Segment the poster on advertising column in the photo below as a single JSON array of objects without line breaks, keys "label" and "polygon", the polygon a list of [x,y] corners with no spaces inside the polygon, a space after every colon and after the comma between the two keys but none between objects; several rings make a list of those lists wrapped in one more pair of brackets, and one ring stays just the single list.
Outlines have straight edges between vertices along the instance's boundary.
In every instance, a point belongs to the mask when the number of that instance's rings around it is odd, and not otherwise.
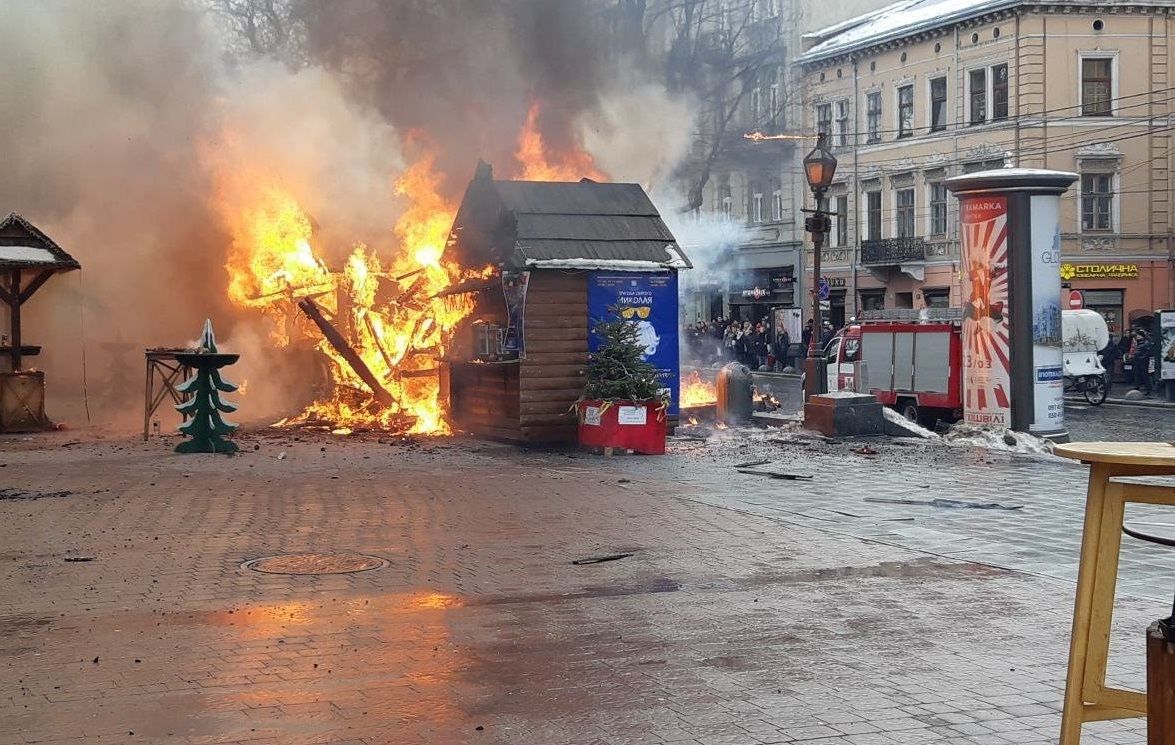
[{"label": "poster on advertising column", "polygon": [[637,324],[639,335],[645,346],[644,358],[656,367],[664,388],[670,395],[669,416],[677,416],[680,389],[679,370],[677,276],[673,273],[629,273],[593,272],[588,278],[588,322],[592,330],[589,334],[589,351],[595,352],[600,342],[593,329],[599,321],[615,316],[617,311]]},{"label": "poster on advertising column", "polygon": [[1161,310],[1159,314],[1159,365],[1160,379],[1165,381],[1170,380],[1175,380],[1175,310]]},{"label": "poster on advertising column", "polygon": [[972,196],[961,200],[963,287],[964,306],[963,341],[964,420],[969,424],[1005,427],[1010,426],[1010,355],[1007,208],[1007,196]]},{"label": "poster on advertising column", "polygon": [[1031,293],[1032,313],[1034,418],[1029,427],[1029,432],[1057,432],[1064,428],[1062,322],[1060,299],[1061,291],[1060,265],[1061,251],[1059,197],[1055,195],[1035,195],[1030,198],[1032,288]]}]

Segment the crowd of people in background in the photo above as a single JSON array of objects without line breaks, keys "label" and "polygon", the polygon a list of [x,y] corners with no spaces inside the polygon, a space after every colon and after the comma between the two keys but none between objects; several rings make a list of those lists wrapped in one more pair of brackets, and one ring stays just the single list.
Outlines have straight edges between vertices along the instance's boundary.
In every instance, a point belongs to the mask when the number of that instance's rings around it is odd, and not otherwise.
[{"label": "crowd of people in background", "polygon": [[[696,362],[707,365],[716,365],[736,361],[754,370],[765,369],[779,371],[795,366],[798,358],[804,357],[812,335],[812,324],[810,320],[805,327],[801,339],[792,339],[786,329],[771,330],[770,318],[765,317],[756,322],[718,317],[709,322],[699,321],[686,327],[687,343],[692,357]],[[820,337],[820,349],[825,348],[835,333],[832,324],[825,321]]]},{"label": "crowd of people in background", "polygon": [[1158,341],[1146,326],[1140,325],[1134,327],[1120,338],[1116,340],[1111,333],[1109,344],[1099,352],[1103,367],[1109,372],[1113,371],[1118,360],[1131,369],[1127,382],[1146,397],[1152,394],[1159,365],[1158,356]]}]

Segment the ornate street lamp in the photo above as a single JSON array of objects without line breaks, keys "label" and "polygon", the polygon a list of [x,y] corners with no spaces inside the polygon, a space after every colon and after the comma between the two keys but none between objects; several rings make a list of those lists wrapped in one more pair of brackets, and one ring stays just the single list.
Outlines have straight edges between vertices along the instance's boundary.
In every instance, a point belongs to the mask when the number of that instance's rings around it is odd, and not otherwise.
[{"label": "ornate street lamp", "polygon": [[812,327],[805,368],[805,399],[824,390],[826,378],[820,342],[822,327],[821,301],[818,288],[821,277],[821,255],[825,235],[830,229],[830,220],[825,210],[824,196],[832,182],[838,162],[827,146],[827,133],[820,133],[815,147],[803,160],[804,171],[815,201],[815,210],[803,210],[811,214],[805,221],[805,230],[811,234],[814,247],[812,293],[813,310],[812,315]]}]

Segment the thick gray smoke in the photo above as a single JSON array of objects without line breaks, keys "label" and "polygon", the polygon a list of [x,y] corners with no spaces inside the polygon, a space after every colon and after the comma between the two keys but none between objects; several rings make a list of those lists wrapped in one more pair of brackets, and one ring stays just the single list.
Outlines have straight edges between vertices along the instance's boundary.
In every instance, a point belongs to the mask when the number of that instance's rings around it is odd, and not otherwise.
[{"label": "thick gray smoke", "polygon": [[355,0],[278,2],[280,27],[266,27],[266,18],[239,14],[257,4],[244,0],[121,0],[102,4],[77,0],[0,0],[0,147],[7,157],[0,178],[0,212],[20,211],[80,260],[83,271],[55,278],[25,308],[25,338],[46,348],[35,364],[49,375],[51,416],[81,422],[84,387],[97,424],[125,411],[125,423],[139,418],[144,346],[183,346],[196,336],[205,317],[213,318],[219,335],[245,354],[234,375],[251,379],[246,414],[263,417],[297,405],[293,392],[310,395],[296,368],[284,373],[268,346],[258,315],[228,303],[226,259],[233,249],[231,206],[264,180],[290,191],[309,214],[332,261],[357,240],[392,251],[391,228],[404,206],[394,190],[395,179],[424,147],[435,147],[447,197],[459,196],[479,156],[507,177],[518,170],[513,158],[530,103],[539,101],[542,138],[555,150],[583,144],[612,177],[660,187],[668,180],[692,129],[688,106],[617,65],[601,35],[596,3],[586,0]]}]

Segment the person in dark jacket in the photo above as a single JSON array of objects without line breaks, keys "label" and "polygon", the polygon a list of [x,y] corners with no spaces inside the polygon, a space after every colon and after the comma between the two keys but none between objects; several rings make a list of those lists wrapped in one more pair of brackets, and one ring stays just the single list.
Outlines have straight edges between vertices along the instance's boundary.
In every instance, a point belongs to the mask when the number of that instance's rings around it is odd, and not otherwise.
[{"label": "person in dark jacket", "polygon": [[1154,344],[1150,333],[1144,327],[1137,327],[1132,334],[1134,340],[1131,346],[1130,351],[1134,385],[1136,389],[1149,396],[1152,390],[1150,367]]},{"label": "person in dark jacket", "polygon": [[776,369],[781,369],[790,365],[790,360],[787,355],[790,344],[790,338],[786,329],[780,329],[777,333],[774,342],[772,352],[775,358],[775,365]]},{"label": "person in dark jacket", "polygon": [[825,321],[820,340],[821,342],[820,346],[822,351],[827,348],[828,344],[833,338],[835,334],[835,330],[830,322],[826,322]]}]

